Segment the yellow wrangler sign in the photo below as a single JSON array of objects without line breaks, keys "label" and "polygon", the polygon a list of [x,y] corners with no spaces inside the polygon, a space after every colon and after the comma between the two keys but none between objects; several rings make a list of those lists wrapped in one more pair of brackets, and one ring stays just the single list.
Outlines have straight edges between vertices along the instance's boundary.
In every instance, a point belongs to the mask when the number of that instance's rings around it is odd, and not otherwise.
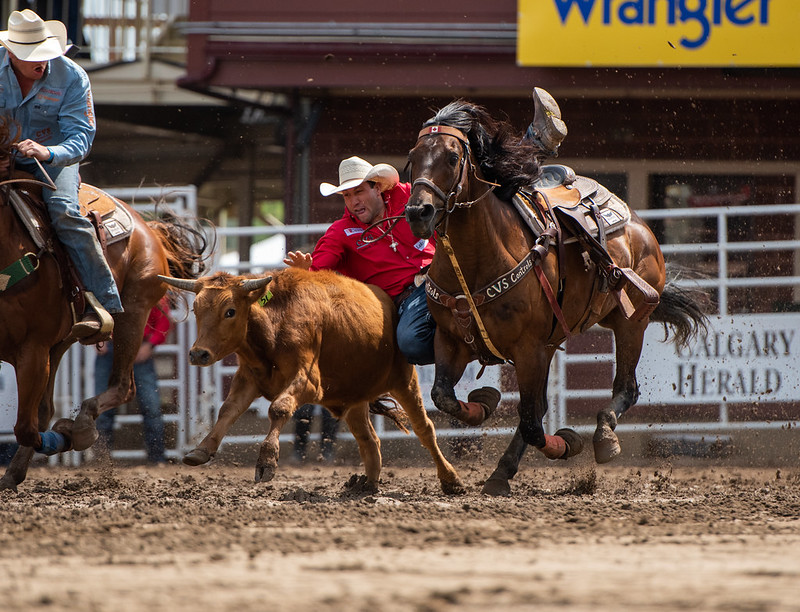
[{"label": "yellow wrangler sign", "polygon": [[519,0],[517,62],[522,66],[723,66],[800,67],[800,0]]}]

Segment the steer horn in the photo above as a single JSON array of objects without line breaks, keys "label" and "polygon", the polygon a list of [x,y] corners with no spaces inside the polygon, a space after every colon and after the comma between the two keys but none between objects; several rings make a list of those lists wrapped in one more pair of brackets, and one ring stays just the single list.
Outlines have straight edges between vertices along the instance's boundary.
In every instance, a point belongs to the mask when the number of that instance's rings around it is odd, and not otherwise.
[{"label": "steer horn", "polygon": [[250,279],[246,280],[241,283],[241,288],[248,292],[253,291],[260,289],[263,289],[266,285],[270,283],[273,277],[271,276],[264,277],[255,279]]},{"label": "steer horn", "polygon": [[179,289],[196,293],[198,293],[201,288],[201,284],[197,280],[189,279],[182,279],[159,275],[158,276],[159,279],[168,284]]}]

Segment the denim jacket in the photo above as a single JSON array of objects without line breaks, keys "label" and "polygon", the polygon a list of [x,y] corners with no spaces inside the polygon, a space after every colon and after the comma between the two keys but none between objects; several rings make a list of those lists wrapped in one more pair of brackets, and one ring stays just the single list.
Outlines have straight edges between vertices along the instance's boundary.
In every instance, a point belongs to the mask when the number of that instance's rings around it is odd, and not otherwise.
[{"label": "denim jacket", "polygon": [[88,155],[96,132],[94,109],[89,78],[84,69],[70,59],[63,56],[50,60],[44,76],[35,83],[24,100],[5,47],[0,49],[0,111],[6,119],[17,123],[22,128],[19,140],[30,139],[49,148],[53,154],[53,159],[50,163],[55,166],[67,166],[81,161]]}]

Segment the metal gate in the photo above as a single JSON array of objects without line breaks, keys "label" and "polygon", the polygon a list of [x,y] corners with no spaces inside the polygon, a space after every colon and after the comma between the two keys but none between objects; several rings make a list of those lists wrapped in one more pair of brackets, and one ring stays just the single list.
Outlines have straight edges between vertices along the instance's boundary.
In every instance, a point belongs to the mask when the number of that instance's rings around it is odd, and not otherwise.
[{"label": "metal gate", "polygon": [[[756,287],[790,290],[794,294],[800,293],[800,276],[794,272],[800,265],[800,240],[796,229],[792,238],[750,240],[729,238],[728,229],[733,217],[744,223],[764,223],[766,218],[783,227],[797,228],[798,205],[775,205],[636,211],[651,223],[703,218],[713,238],[688,242],[663,241],[662,248],[667,258],[706,256],[714,258],[716,274],[698,281],[689,281],[716,293],[720,315],[730,320],[735,329],[738,315],[729,311],[729,295],[732,290]],[[180,321],[175,327],[174,342],[157,347],[156,354],[161,358],[169,358],[173,364],[174,377],[161,377],[161,389],[174,397],[177,412],[165,415],[165,422],[175,424],[177,433],[174,446],[168,449],[168,456],[177,457],[193,446],[212,424],[222,403],[226,380],[235,370],[235,366],[222,363],[203,369],[189,366],[186,356],[196,334],[194,319],[189,313],[175,313]],[[567,425],[587,434],[594,428],[575,416],[570,406],[573,401],[603,402],[611,398],[610,384],[584,388],[569,382],[569,368],[585,364],[613,367],[613,341],[607,339],[597,351],[574,350],[558,351],[551,367],[549,396],[551,408],[545,423],[548,432]],[[800,391],[789,390],[788,418],[731,420],[728,415],[729,401],[716,395],[710,398],[699,397],[695,400],[716,406],[717,417],[703,422],[643,423],[620,423],[618,431],[723,432],[740,428],[785,428],[795,426],[800,410]],[[94,394],[94,360],[92,347],[74,346],[64,359],[57,378],[56,405],[59,416],[74,416],[82,399]],[[193,186],[168,189],[117,189],[109,192],[143,210],[152,210],[153,201],[163,197],[175,212],[196,213],[196,192]],[[754,252],[790,252],[793,266],[779,274],[737,277],[729,265],[735,254]],[[327,224],[283,227],[221,228],[217,229],[219,245],[241,236],[262,237],[302,235],[313,241],[327,229]],[[278,260],[224,260],[221,252],[215,255],[214,267],[221,270],[258,272],[281,265]],[[461,437],[510,434],[512,427],[453,429],[439,427],[437,435]],[[429,394],[433,366],[419,368],[426,408],[433,410]],[[777,325],[776,316],[786,329],[797,329],[800,320],[796,313],[770,314],[771,325]],[[265,429],[260,433],[229,436],[225,444],[258,443],[264,437]],[[487,369],[479,384],[501,386],[501,367],[495,366]],[[644,363],[659,351],[653,345],[659,342],[648,335],[640,363]],[[266,422],[269,403],[259,399],[251,409]],[[473,387],[477,367],[470,367],[461,382],[465,390]],[[394,431],[383,431],[383,419],[377,418],[376,427],[382,439],[405,435]],[[144,458],[144,450],[114,451],[119,458]],[[118,424],[142,421],[138,414],[117,415]],[[512,388],[503,393],[503,400],[513,405],[519,396]],[[75,463],[81,460],[77,453],[68,453],[61,459],[66,463]],[[0,431],[0,442],[14,439],[9,430]],[[10,369],[4,366],[2,372],[6,379]],[[648,398],[644,396],[638,405],[645,406]],[[257,242],[250,253],[259,253]],[[783,363],[792,362],[782,354]],[[3,392],[0,378],[0,397]]]}]

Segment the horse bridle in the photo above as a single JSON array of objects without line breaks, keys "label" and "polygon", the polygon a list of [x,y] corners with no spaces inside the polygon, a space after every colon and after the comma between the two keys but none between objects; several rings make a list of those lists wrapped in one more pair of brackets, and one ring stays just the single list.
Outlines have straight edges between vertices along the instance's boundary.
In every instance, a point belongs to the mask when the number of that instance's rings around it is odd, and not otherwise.
[{"label": "horse bridle", "polygon": [[[447,234],[446,227],[446,221],[450,213],[457,207],[470,207],[493,191],[498,185],[482,179],[478,177],[471,156],[469,141],[463,132],[450,126],[434,125],[422,129],[418,135],[418,143],[421,138],[437,135],[447,135],[455,138],[462,144],[462,155],[459,161],[459,171],[448,195],[432,181],[423,177],[416,179],[412,184],[412,191],[419,183],[431,189],[444,203],[444,214],[435,227],[445,224],[445,228],[439,232],[439,240],[450,261],[462,290],[462,296],[466,301],[484,344],[494,357],[502,362],[509,361],[493,344],[485,327]],[[457,198],[463,190],[464,185],[470,173],[478,180],[487,184],[489,188],[477,198],[468,202],[458,202]],[[464,338],[468,345],[474,343],[474,339],[471,334],[467,333]],[[486,363],[481,356],[481,361],[485,367]],[[451,198],[453,203],[451,208],[449,205]]]},{"label": "horse bridle", "polygon": [[[431,189],[436,196],[444,203],[444,215],[437,225],[441,225],[448,215],[457,207],[470,207],[488,194],[499,185],[480,178],[475,172],[475,168],[472,162],[470,145],[467,136],[460,130],[449,126],[439,125],[434,125],[422,129],[418,135],[418,141],[424,137],[432,135],[448,135],[457,139],[462,147],[462,154],[459,160],[459,171],[447,194],[438,185],[429,179],[421,177],[413,181],[412,190],[419,184]],[[470,172],[472,172],[476,179],[487,184],[489,188],[476,199],[468,202],[458,202],[457,197],[462,192]],[[397,215],[383,218],[373,223],[364,231],[364,236],[380,224],[392,221],[391,225],[375,238],[370,237],[362,238],[362,243],[371,244],[385,237],[394,227],[399,219],[403,219],[404,215]],[[404,171],[409,171],[410,161]],[[451,199],[453,204],[449,206]]]},{"label": "horse bridle", "polygon": [[[430,189],[443,203],[444,216],[437,224],[437,228],[455,208],[468,208],[488,195],[499,185],[483,179],[478,176],[472,158],[470,145],[467,136],[459,129],[444,125],[432,125],[422,129],[419,133],[417,142],[426,137],[444,135],[453,137],[461,144],[462,154],[459,160],[459,168],[453,183],[447,193],[432,181],[424,177],[416,178],[412,184],[412,190],[418,185],[422,185]],[[460,203],[456,198],[461,194],[471,172],[478,181],[486,184],[490,187],[474,200]]]}]

